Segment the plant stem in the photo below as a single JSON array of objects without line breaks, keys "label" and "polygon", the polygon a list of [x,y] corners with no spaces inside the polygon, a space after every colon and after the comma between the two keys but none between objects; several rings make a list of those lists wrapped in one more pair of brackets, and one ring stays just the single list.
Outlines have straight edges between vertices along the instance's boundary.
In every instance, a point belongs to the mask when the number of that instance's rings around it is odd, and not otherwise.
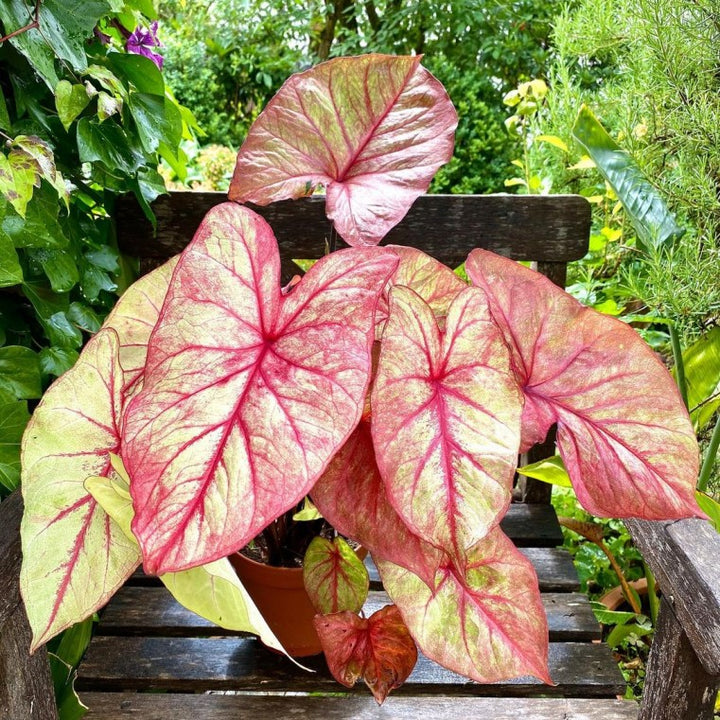
[{"label": "plant stem", "polygon": [[698,480],[697,489],[702,492],[706,491],[710,476],[712,472],[717,454],[720,447],[720,412],[717,419],[705,457],[703,462]]},{"label": "plant stem", "polygon": [[682,352],[678,335],[677,330],[673,324],[668,324],[675,366],[676,376],[676,381],[680,391],[684,404],[688,409],[688,402],[687,387],[684,364],[682,356]]},{"label": "plant stem", "polygon": [[638,604],[634,594],[629,585],[620,566],[612,553],[602,540],[596,543],[603,552],[606,555],[618,577],[625,596],[628,602],[636,614],[641,614],[642,609]]}]

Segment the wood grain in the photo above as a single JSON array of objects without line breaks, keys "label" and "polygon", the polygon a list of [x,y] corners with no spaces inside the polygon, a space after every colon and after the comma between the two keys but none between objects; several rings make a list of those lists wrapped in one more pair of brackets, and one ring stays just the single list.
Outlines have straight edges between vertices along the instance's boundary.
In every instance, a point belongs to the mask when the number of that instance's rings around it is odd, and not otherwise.
[{"label": "wood grain", "polygon": [[380,708],[372,698],[349,695],[342,697],[278,697],[216,694],[210,695],[91,693],[81,695],[91,711],[85,716],[87,720],[168,720],[220,720],[292,718],[296,720],[412,720],[423,718],[430,720],[455,720],[459,718],[493,720],[596,720],[637,720],[637,705],[633,702],[612,700],[495,698],[431,697],[414,698],[392,695]]}]

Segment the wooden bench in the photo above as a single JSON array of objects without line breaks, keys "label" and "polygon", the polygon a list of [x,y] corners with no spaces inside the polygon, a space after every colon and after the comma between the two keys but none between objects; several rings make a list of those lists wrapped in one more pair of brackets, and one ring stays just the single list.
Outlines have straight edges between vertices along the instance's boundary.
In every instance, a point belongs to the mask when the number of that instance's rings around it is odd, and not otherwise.
[{"label": "wooden bench", "polygon": [[[316,673],[302,671],[285,658],[268,651],[253,637],[221,630],[179,606],[157,580],[137,572],[102,611],[93,641],[80,667],[76,689],[90,709],[87,718],[214,719],[243,717],[362,718],[450,718],[467,717],[590,720],[618,720],[639,717],[636,703],[614,699],[625,691],[622,677],[607,647],[600,642],[600,629],[579,586],[570,556],[560,548],[562,535],[549,499],[549,485],[522,481],[503,527],[537,569],[550,627],[550,667],[556,686],[547,686],[528,678],[490,685],[478,685],[421,657],[410,679],[379,708],[363,685],[349,691],[331,680],[321,656],[307,661]],[[665,591],[658,633],[648,669],[647,690],[640,716],[644,719],[712,718],[710,695],[720,679],[720,573],[714,561],[720,556],[720,537],[699,520],[669,524],[636,522],[630,525]],[[418,247],[452,266],[460,264],[472,247],[484,247],[516,259],[535,261],[540,271],[564,286],[566,263],[585,255],[591,217],[587,203],[578,197],[463,196],[427,196],[419,199],[403,222],[391,232],[386,241]],[[17,492],[0,505],[0,717],[15,720],[56,718],[44,649],[28,658],[29,631],[16,587],[20,561],[19,526],[23,502]],[[141,258],[141,271],[146,271],[185,247],[206,210],[224,198],[214,193],[175,193],[156,202],[159,231],[155,239],[133,202],[118,206],[118,240],[123,251]],[[275,230],[282,251],[284,282],[297,271],[290,259],[317,257],[330,230],[319,198],[259,209]],[[367,609],[372,610],[387,601],[371,564],[372,590]],[[531,451],[530,460],[549,455],[549,444]]]}]

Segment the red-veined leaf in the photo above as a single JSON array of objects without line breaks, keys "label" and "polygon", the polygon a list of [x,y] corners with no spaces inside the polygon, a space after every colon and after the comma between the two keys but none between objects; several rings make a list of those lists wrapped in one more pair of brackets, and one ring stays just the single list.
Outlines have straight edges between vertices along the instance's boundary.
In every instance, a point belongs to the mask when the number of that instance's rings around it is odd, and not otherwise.
[{"label": "red-veined leaf", "polygon": [[138,280],[126,290],[104,322],[104,327],[112,327],[117,333],[120,343],[119,359],[123,369],[126,386],[125,390],[135,383],[142,374],[146,359],[148,340],[156,322],[173,272],[179,257],[175,257]]},{"label": "red-veined leaf", "polygon": [[438,168],[451,158],[457,114],[443,87],[420,63],[420,56],[402,57],[371,54],[359,57],[334,59],[291,77],[257,118],[239,152],[229,192],[230,200],[264,205],[274,201],[308,195],[316,186],[326,186],[326,210],[340,235],[351,245],[376,245],[405,214],[416,197],[424,193]]},{"label": "red-veined leaf", "polygon": [[537,577],[531,564],[515,547],[499,528],[495,529],[467,553],[466,564],[460,568],[448,560],[438,571],[432,589],[408,570],[383,560],[377,563],[386,590],[398,607],[407,626],[424,654],[449,669],[483,683],[488,683],[528,674],[551,684],[547,663],[548,651],[548,626],[538,587]]},{"label": "red-veined leaf", "polygon": [[414,291],[396,286],[391,292],[390,315],[385,328],[372,397],[372,432],[378,466],[392,505],[412,531],[425,540],[461,557],[466,549],[476,544],[503,516],[509,504],[520,436],[521,394],[510,370],[508,350],[488,311],[485,294],[475,288],[465,288],[449,306],[445,332],[440,331],[430,308]]},{"label": "red-veined leaf", "polygon": [[256,213],[238,205],[226,202],[210,211],[178,263],[149,346],[143,389],[130,403],[125,418],[122,455],[129,472],[136,515],[132,526],[142,548],[147,573],[178,571],[225,556],[247,543],[274,518],[300,501],[358,422],[369,378],[374,315],[378,295],[398,260],[391,251],[364,249],[343,250],[319,260],[289,295],[281,295],[278,248],[269,226]]},{"label": "red-veined leaf", "polygon": [[400,686],[409,676],[417,661],[417,648],[395,605],[387,605],[366,619],[349,612],[315,616],[314,624],[325,654],[328,667],[336,680],[347,687],[352,687],[358,679],[364,679],[379,705],[385,700],[390,691]]},{"label": "red-veined leaf", "polygon": [[338,536],[332,541],[318,536],[312,540],[305,554],[303,562],[303,578],[306,591],[317,612],[323,614],[328,614],[346,611],[356,613],[361,610],[367,598],[369,587],[369,576],[364,564],[346,541]]},{"label": "red-veined leaf", "polygon": [[593,514],[603,516],[666,519],[701,515],[693,494],[698,472],[698,448],[693,429],[675,384],[662,363],[629,325],[583,306],[544,277],[516,263],[483,250],[473,250],[465,266],[472,282],[487,291],[494,317],[512,351],[514,368],[527,400],[523,416],[523,449],[544,439],[550,426],[557,421],[559,450],[580,502]]},{"label": "red-veined leaf", "polygon": [[356,540],[369,550],[373,556],[389,560],[413,571],[428,583],[432,583],[436,571],[443,557],[441,550],[426,542],[410,531],[388,500],[384,484],[377,468],[369,421],[363,419],[348,440],[334,457],[311,491],[312,498],[324,518],[339,532]]},{"label": "red-veined leaf", "polygon": [[20,580],[22,594],[33,633],[33,650],[61,631],[98,610],[136,568],[140,560],[139,550],[85,489],[84,482],[90,476],[106,476],[111,472],[110,453],[117,452],[120,440],[118,427],[123,379],[118,359],[119,343],[114,330],[104,329],[88,342],[75,365],[51,386],[36,409],[24,434],[22,446],[22,489],[25,507],[21,528],[23,559]]}]

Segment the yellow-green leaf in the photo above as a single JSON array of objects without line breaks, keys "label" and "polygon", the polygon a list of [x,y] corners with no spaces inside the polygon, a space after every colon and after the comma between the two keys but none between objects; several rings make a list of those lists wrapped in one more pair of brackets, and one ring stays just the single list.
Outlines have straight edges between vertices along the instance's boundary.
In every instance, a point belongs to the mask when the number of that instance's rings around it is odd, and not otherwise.
[{"label": "yellow-green leaf", "polygon": [[546,135],[538,135],[535,139],[536,141],[543,142],[550,144],[564,151],[564,152],[568,152],[568,147],[566,143],[560,138],[556,136],[552,135]]},{"label": "yellow-green leaf", "polygon": [[572,487],[572,485],[564,465],[561,457],[557,455],[552,457],[517,468],[517,472],[522,475],[548,483],[564,487]]}]

